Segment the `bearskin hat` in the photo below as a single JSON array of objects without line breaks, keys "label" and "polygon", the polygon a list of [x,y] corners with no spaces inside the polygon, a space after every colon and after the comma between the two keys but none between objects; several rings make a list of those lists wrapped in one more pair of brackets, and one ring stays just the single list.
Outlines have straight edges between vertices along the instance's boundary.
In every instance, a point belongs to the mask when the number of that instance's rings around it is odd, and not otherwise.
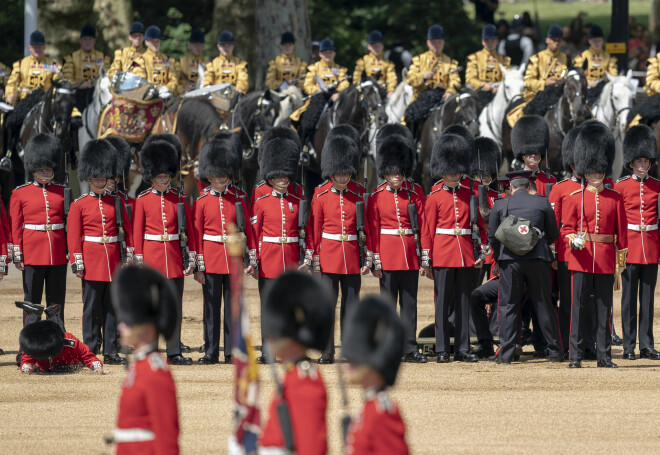
[{"label": "bearskin hat", "polygon": [[334,305],[330,299],[331,292],[326,285],[316,278],[308,274],[296,271],[286,271],[271,283],[266,293],[262,316],[264,337],[281,338],[290,338],[300,343],[307,348],[322,350],[326,348],[333,330],[334,322]]},{"label": "bearskin hat", "polygon": [[64,333],[61,327],[55,322],[48,320],[42,320],[26,325],[21,331],[19,335],[19,342],[21,350],[35,360],[47,360],[60,354],[64,345]]},{"label": "bearskin hat", "polygon": [[[302,148],[299,135],[293,130],[290,128],[275,127],[277,128],[271,128],[265,131],[262,135],[261,141],[260,148],[267,142],[273,139],[284,139],[289,140],[294,142],[299,149]],[[265,154],[260,150],[258,157],[259,167],[262,168],[262,160]]]},{"label": "bearskin hat", "polygon": [[37,170],[43,168],[51,168],[55,171],[59,169],[60,163],[63,153],[60,141],[57,137],[51,134],[46,134],[40,133],[29,140],[25,148],[24,155],[24,167],[28,177]]},{"label": "bearskin hat", "polygon": [[515,159],[522,161],[524,154],[540,153],[542,159],[545,157],[549,144],[549,130],[546,122],[544,118],[539,116],[527,116],[519,119],[516,123],[511,134],[511,139],[512,147]]},{"label": "bearskin hat", "polygon": [[362,156],[362,147],[360,134],[358,132],[354,127],[348,124],[344,124],[333,127],[326,138],[326,142],[332,137],[336,136],[336,135],[348,137],[356,144],[357,149],[357,153],[355,157],[355,168],[357,173],[360,167],[360,160]]},{"label": "bearskin hat", "polygon": [[228,141],[232,144],[232,148],[237,157],[238,161],[238,169],[242,168],[243,152],[243,147],[240,138],[237,134],[231,133],[227,131],[222,131],[214,135],[212,139],[217,140],[224,140]]},{"label": "bearskin hat", "polygon": [[100,139],[87,142],[84,147],[80,155],[78,166],[78,176],[81,181],[85,181],[94,178],[115,178],[117,169],[117,154],[115,149],[110,142],[104,139]]},{"label": "bearskin hat", "polygon": [[432,179],[437,180],[446,175],[455,174],[466,174],[469,169],[470,151],[468,142],[460,136],[453,134],[442,134],[435,143],[433,147],[430,163],[430,174]]},{"label": "bearskin hat", "polygon": [[655,135],[652,129],[646,125],[641,124],[632,127],[626,131],[623,144],[624,158],[624,164],[627,165],[638,158],[648,158],[652,164],[657,158],[657,143]]},{"label": "bearskin hat", "polygon": [[327,136],[321,156],[321,172],[322,178],[326,179],[335,174],[349,174],[353,175],[357,174],[357,169],[355,165],[357,160],[355,158],[359,153],[358,149],[354,141],[349,136],[334,135],[333,137]]},{"label": "bearskin hat", "polygon": [[147,323],[152,323],[165,338],[170,338],[180,317],[176,301],[176,292],[170,281],[157,271],[147,266],[139,266],[129,265],[118,270],[113,278],[111,286],[111,297],[117,320],[131,326]]},{"label": "bearskin hat", "polygon": [[462,125],[457,124],[447,126],[443,131],[442,134],[452,134],[460,136],[468,142],[469,146],[470,154],[471,152],[470,158],[475,149],[475,139],[473,135],[468,128]]},{"label": "bearskin hat", "polygon": [[145,141],[143,147],[151,143],[163,141],[168,143],[174,147],[177,154],[177,160],[181,161],[182,154],[183,150],[183,146],[180,140],[177,135],[172,134],[165,133],[161,134],[155,134],[148,137]]},{"label": "bearskin hat", "polygon": [[609,128],[601,122],[595,121],[583,124],[582,125],[574,146],[574,166],[576,171],[579,176],[584,176],[590,173],[604,173],[607,175],[611,173],[615,152],[615,145],[613,136]]},{"label": "bearskin hat", "polygon": [[143,181],[148,183],[158,175],[163,173],[175,177],[179,169],[179,161],[177,158],[177,152],[174,146],[168,141],[161,140],[148,143],[146,141],[140,153],[140,167]]},{"label": "bearskin hat", "polygon": [[105,139],[113,146],[116,151],[117,163],[117,168],[116,175],[125,178],[127,178],[129,172],[132,159],[131,150],[130,146],[126,140],[119,136],[110,136]]},{"label": "bearskin hat", "polygon": [[230,138],[224,140],[220,139],[214,139],[206,143],[201,150],[199,157],[198,177],[201,179],[207,179],[213,176],[225,174],[231,177],[238,175],[239,163],[233,142]]},{"label": "bearskin hat", "polygon": [[493,139],[486,137],[479,137],[475,139],[475,152],[472,157],[470,164],[470,175],[489,175],[496,178],[499,173],[501,154],[501,148]]},{"label": "bearskin hat", "polygon": [[384,178],[385,175],[399,172],[408,178],[411,176],[415,166],[416,156],[414,146],[414,140],[408,128],[399,124],[386,124],[377,132],[376,143],[377,150],[376,154],[377,170],[379,178]]},{"label": "bearskin hat", "polygon": [[580,125],[570,130],[566,135],[563,140],[561,148],[562,158],[563,167],[566,172],[572,175],[571,165],[574,165],[574,157],[575,143],[577,138],[580,131]]},{"label": "bearskin hat", "polygon": [[280,176],[286,176],[292,180],[295,178],[301,151],[300,141],[295,134],[296,140],[290,139],[290,128],[274,127],[269,130],[272,136],[267,136],[269,140],[262,140],[259,152],[261,156],[260,164],[261,166],[261,174],[265,181]]},{"label": "bearskin hat", "polygon": [[382,297],[378,296],[368,296],[360,301],[353,311],[348,316],[344,333],[342,339],[342,355],[351,363],[368,365],[382,375],[387,385],[392,386],[395,382],[404,349],[404,330],[402,322],[391,304]]}]

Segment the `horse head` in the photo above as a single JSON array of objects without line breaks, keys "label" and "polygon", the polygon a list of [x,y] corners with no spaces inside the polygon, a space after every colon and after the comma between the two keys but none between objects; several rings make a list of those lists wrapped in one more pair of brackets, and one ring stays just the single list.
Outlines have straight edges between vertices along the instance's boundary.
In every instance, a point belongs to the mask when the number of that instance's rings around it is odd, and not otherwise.
[{"label": "horse head", "polygon": [[281,108],[279,96],[270,89],[266,89],[260,98],[257,102],[257,109],[255,112],[255,121],[258,122],[258,127],[262,130],[268,129],[274,126],[279,116]]},{"label": "horse head", "polygon": [[78,84],[73,84],[67,80],[59,80],[53,82],[53,84],[46,94],[44,101],[44,115],[48,118],[43,118],[42,121],[47,122],[49,127],[56,136],[62,140],[68,132],[71,114],[75,105],[75,95]]},{"label": "horse head", "polygon": [[588,87],[586,78],[582,69],[573,69],[569,71],[564,84],[562,98],[562,116],[570,122],[569,129],[574,127],[584,122],[589,116],[586,101],[586,95]]},{"label": "horse head", "polygon": [[296,85],[289,85],[287,88],[278,93],[271,90],[271,97],[275,96],[279,98],[280,104],[279,114],[273,125],[275,126],[285,126],[289,120],[289,116],[303,104],[303,96],[301,91]]},{"label": "horse head", "polygon": [[481,103],[476,93],[470,89],[465,89],[453,96],[443,105],[442,112],[442,130],[450,125],[457,124],[465,126],[475,137],[479,136],[479,124],[478,119],[481,109]]},{"label": "horse head", "polygon": [[632,107],[636,92],[636,88],[632,81],[632,70],[628,70],[627,75],[612,76],[608,73],[606,73],[609,82],[603,92],[607,90],[607,94],[614,116],[613,121],[610,125],[618,125],[619,133],[624,135],[628,118],[628,113]]},{"label": "horse head", "polygon": [[111,85],[111,81],[107,74],[106,70],[103,68],[101,68],[99,76],[95,83],[95,89],[94,94],[101,106],[109,104],[112,99],[112,92],[110,91]]},{"label": "horse head", "polygon": [[507,70],[504,66],[500,64],[500,70],[502,73],[503,79],[497,92],[502,91],[502,95],[504,96],[504,100],[507,104],[517,96],[522,93],[524,86],[524,79],[525,65],[523,64],[519,69]]}]

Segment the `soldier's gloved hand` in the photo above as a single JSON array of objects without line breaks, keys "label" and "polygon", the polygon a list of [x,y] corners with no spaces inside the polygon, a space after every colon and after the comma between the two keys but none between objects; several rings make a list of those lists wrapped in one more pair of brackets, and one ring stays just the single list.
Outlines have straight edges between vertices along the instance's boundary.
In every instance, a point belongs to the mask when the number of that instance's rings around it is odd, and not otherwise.
[{"label": "soldier's gloved hand", "polygon": [[576,250],[580,250],[584,248],[585,246],[585,242],[583,238],[574,234],[570,234],[568,235],[569,239],[569,244],[572,249]]},{"label": "soldier's gloved hand", "polygon": [[169,90],[168,87],[164,86],[160,86],[158,90],[158,96],[162,99],[167,99],[172,96]]}]

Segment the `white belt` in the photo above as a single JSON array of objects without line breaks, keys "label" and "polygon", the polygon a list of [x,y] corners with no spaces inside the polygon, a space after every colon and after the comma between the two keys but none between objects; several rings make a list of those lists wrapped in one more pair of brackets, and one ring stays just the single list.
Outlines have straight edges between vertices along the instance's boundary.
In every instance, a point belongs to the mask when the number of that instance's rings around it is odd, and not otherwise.
[{"label": "white belt", "polygon": [[626,229],[641,232],[658,230],[658,224],[648,225],[640,224],[642,225],[632,224],[628,224]]},{"label": "white belt", "polygon": [[262,237],[262,242],[273,243],[282,243],[280,244],[296,243],[299,241],[299,237],[273,237],[266,236]]},{"label": "white belt", "polygon": [[26,229],[38,231],[44,231],[59,230],[64,229],[65,226],[64,223],[60,223],[56,224],[25,224],[22,226]]},{"label": "white belt", "polygon": [[84,241],[95,243],[100,243],[104,244],[111,243],[115,243],[119,240],[117,236],[84,236]]},{"label": "white belt", "polygon": [[219,243],[226,243],[228,239],[228,235],[217,235],[203,234],[203,240],[206,240]]},{"label": "white belt", "polygon": [[386,235],[392,235],[396,236],[405,235],[412,235],[414,230],[410,229],[381,229],[379,234]]},{"label": "white belt", "polygon": [[164,234],[160,235],[152,234],[144,234],[144,239],[147,240],[159,241],[163,242],[170,241],[179,240],[179,234]]},{"label": "white belt", "polygon": [[155,435],[153,431],[144,429],[136,428],[132,428],[128,429],[115,429],[113,433],[114,442],[119,443],[138,442],[151,441],[155,439]]},{"label": "white belt", "polygon": [[338,234],[332,234],[323,232],[322,234],[322,238],[338,241],[355,241],[358,239],[358,235]]},{"label": "white belt", "polygon": [[462,229],[458,228],[452,229],[436,228],[435,232],[436,234],[453,235],[469,235],[472,233],[472,229]]}]

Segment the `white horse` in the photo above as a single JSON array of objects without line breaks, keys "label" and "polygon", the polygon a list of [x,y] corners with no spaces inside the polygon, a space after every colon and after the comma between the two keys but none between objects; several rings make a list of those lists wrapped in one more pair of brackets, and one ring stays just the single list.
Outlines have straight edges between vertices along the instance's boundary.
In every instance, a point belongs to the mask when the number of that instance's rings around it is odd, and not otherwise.
[{"label": "white horse", "polygon": [[513,99],[521,94],[524,86],[524,79],[525,65],[521,65],[521,68],[508,70],[500,64],[500,69],[503,75],[503,79],[499,86],[496,94],[492,101],[482,110],[479,116],[479,127],[480,135],[495,140],[498,144],[502,145],[502,125],[507,107]]},{"label": "white horse", "polygon": [[628,112],[632,108],[637,88],[636,86],[637,80],[632,78],[632,70],[628,70],[627,75],[613,76],[606,72],[608,83],[604,86],[602,91],[598,100],[593,106],[591,110],[594,117],[601,122],[610,127],[614,136],[616,148],[615,159],[613,165],[613,178],[619,178],[623,169],[623,140],[625,133],[628,117]]},{"label": "white horse", "polygon": [[400,123],[407,107],[411,102],[413,95],[413,87],[407,83],[405,79],[406,78],[407,70],[403,69],[402,82],[398,84],[392,95],[387,101],[385,109],[388,119],[388,123]]},{"label": "white horse", "polygon": [[100,75],[96,80],[92,101],[85,109],[82,114],[82,119],[83,125],[78,131],[78,136],[79,150],[82,150],[86,143],[97,138],[97,129],[98,119],[103,109],[109,104],[112,99],[112,93],[110,92],[111,82],[105,70],[101,69]]},{"label": "white horse", "polygon": [[289,85],[287,88],[278,93],[273,91],[270,92],[280,98],[280,107],[278,116],[273,126],[289,126],[289,116],[296,110],[302,106],[303,102],[303,95],[301,90],[295,85]]}]

